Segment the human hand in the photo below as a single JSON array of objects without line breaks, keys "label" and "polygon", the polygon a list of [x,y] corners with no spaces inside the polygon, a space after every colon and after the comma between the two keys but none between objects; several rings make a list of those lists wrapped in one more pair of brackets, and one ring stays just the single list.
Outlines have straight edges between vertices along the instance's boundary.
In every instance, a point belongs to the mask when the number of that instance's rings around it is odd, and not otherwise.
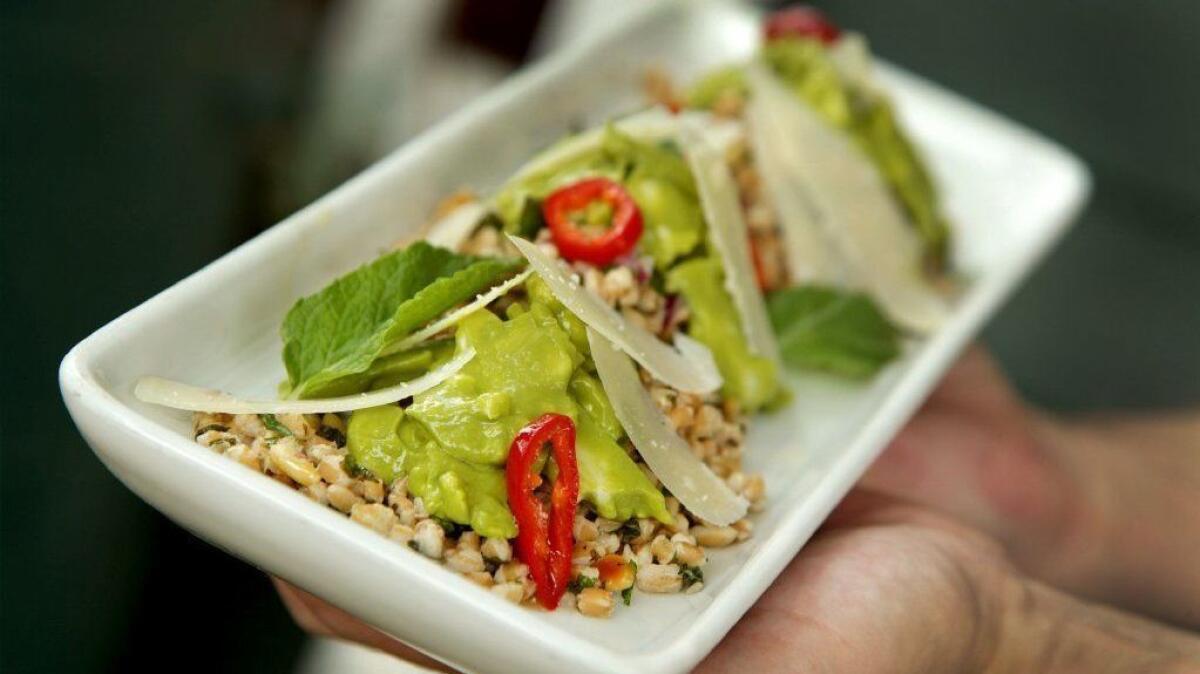
[{"label": "human hand", "polygon": [[862,490],[851,493],[799,555],[697,670],[704,672],[850,672],[903,674],[1045,672],[1200,672],[1200,638],[1105,607],[1081,602],[1020,575],[1006,560],[1001,547],[984,535],[922,507]]},{"label": "human hand", "polygon": [[[1000,545],[985,536],[932,511],[860,489],[846,498],[808,545],[703,663],[697,671],[821,672],[964,673],[1135,671],[1200,672],[1200,639],[1106,608],[1080,603],[1020,576],[1006,560]],[[281,596],[300,626],[312,633],[359,642],[421,665],[449,671],[436,662],[318,598],[277,580]]]},{"label": "human hand", "polygon": [[1014,577],[1000,547],[985,536],[928,510],[868,492],[852,492],[781,575],[699,668],[703,672],[755,671],[760,672],[985,672],[1000,642],[1003,615]]},{"label": "human hand", "polygon": [[300,628],[312,636],[332,638],[355,643],[388,653],[419,666],[442,672],[453,672],[450,668],[362,621],[351,614],[277,577],[272,577],[272,581],[284,605]]},{"label": "human hand", "polygon": [[[1169,420],[1067,423],[1047,417],[1023,405],[986,354],[976,348],[965,356],[863,480],[866,486],[952,513],[1001,541],[1020,569],[1058,586],[1173,618],[1183,624],[1200,624],[1189,589],[1200,587],[1187,547],[1200,540],[1195,509],[1200,463],[1188,457],[1200,433],[1193,416]],[[911,505],[860,494],[850,497],[705,664],[714,671],[749,663],[791,671],[806,663],[839,671],[979,671],[990,656],[993,671],[1006,671],[998,663],[1045,646],[1070,615],[1087,625],[1118,625],[1129,634],[1157,635],[1166,628],[1069,599],[1021,578],[1006,561],[1001,547],[958,523]],[[301,626],[315,633],[357,641],[427,666],[444,667],[315,597],[281,583],[280,592]],[[1133,638],[1134,658],[1162,654]],[[1057,628],[1035,618],[1056,613]],[[1122,658],[1094,647],[1116,663]],[[1015,621],[1028,629],[1001,627]]]},{"label": "human hand", "polygon": [[1042,413],[1022,403],[987,353],[977,347],[968,351],[864,477],[862,486],[941,510],[975,526],[1001,541],[1016,564],[1026,573],[1063,589],[1193,627],[1200,624],[1200,506],[1200,413],[1162,414],[1152,417],[1063,420]]},{"label": "human hand", "polygon": [[[983,536],[932,512],[862,491],[849,496],[749,613],[700,669],[710,671],[746,671],[756,666],[766,671],[963,672],[983,671],[998,641],[1003,598],[1012,576],[999,546]],[[325,601],[276,579],[276,588],[298,624],[310,633],[358,642],[424,666],[446,668]]]}]

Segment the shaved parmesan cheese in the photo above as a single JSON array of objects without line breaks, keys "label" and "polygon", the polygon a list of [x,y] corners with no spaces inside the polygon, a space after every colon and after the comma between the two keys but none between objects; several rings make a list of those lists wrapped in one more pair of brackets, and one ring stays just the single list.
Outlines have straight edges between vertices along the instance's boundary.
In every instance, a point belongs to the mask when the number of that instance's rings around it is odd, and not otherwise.
[{"label": "shaved parmesan cheese", "polygon": [[751,350],[757,355],[781,364],[781,358],[762,295],[757,286],[749,244],[749,233],[742,213],[737,186],[722,153],[715,149],[703,135],[695,120],[687,120],[679,124],[679,136],[684,154],[695,179],[710,238],[721,260],[725,278],[725,287],[738,310],[742,329]]},{"label": "shaved parmesan cheese", "polygon": [[722,526],[734,523],[746,515],[748,503],[736,494],[693,453],[688,443],[673,430],[664,414],[658,409],[643,385],[632,361],[601,334],[589,327],[588,338],[597,372],[616,415],[629,438],[651,471],[691,513],[712,524]]},{"label": "shaved parmesan cheese", "polygon": [[405,338],[392,347],[388,349],[388,353],[395,353],[415,346],[425,341],[456,324],[468,315],[485,307],[492,302],[527,280],[532,273],[532,270],[526,270],[517,275],[479,295],[472,302],[449,313],[433,323]]},{"label": "shaved parmesan cheese", "polygon": [[458,353],[450,360],[418,378],[398,385],[364,393],[333,398],[296,400],[260,399],[243,399],[226,392],[198,387],[154,376],[141,377],[135,385],[134,396],[144,402],[188,411],[236,414],[307,414],[345,412],[393,403],[425,391],[444,381],[459,371],[476,353],[469,348]]},{"label": "shaved parmesan cheese", "polygon": [[797,183],[791,165],[795,163],[796,139],[790,138],[780,125],[774,110],[787,103],[779,97],[794,97],[792,93],[774,83],[771,75],[751,66],[747,74],[753,93],[748,102],[745,111],[751,148],[768,197],[780,222],[790,277],[795,284],[817,283],[841,286],[848,285],[849,275],[833,246],[819,224],[816,209],[803,185]]},{"label": "shaved parmesan cheese", "polygon": [[746,133],[745,126],[740,119],[734,118],[717,116],[705,111],[689,110],[676,114],[677,129],[683,126],[688,126],[700,132],[710,145],[714,147],[722,156],[726,156],[730,149],[744,140]]},{"label": "shaved parmesan cheese", "polygon": [[879,90],[875,82],[872,65],[872,59],[868,44],[862,34],[850,32],[842,34],[838,41],[828,48],[830,60],[840,76],[855,87],[860,92],[865,92],[875,96],[879,95]]},{"label": "shaved parmesan cheese", "polygon": [[487,214],[488,210],[482,203],[471,201],[459,205],[429,227],[425,239],[428,243],[451,250],[457,250],[462,243],[472,234],[476,227]]},{"label": "shaved parmesan cheese", "polygon": [[790,151],[786,164],[770,168],[787,172],[791,187],[803,190],[807,202],[814,208],[816,221],[850,272],[852,281],[868,290],[896,322],[922,334],[937,327],[947,314],[945,304],[921,276],[922,246],[916,230],[911,227],[878,171],[845,134],[827,124],[806,102],[785,89],[780,82],[757,66],[749,71],[754,100],[763,105],[783,132],[777,140],[786,139]]},{"label": "shaved parmesan cheese", "polygon": [[[509,239],[528,260],[532,269],[544,280],[555,297],[583,322],[616,344],[632,357],[657,379],[681,391],[703,394],[717,390],[722,385],[722,379],[713,362],[710,353],[704,363],[693,360],[668,345],[640,326],[630,322],[594,294],[581,286],[577,278],[572,275],[557,261],[550,257],[531,242],[509,235]],[[708,350],[697,343],[697,349]]]},{"label": "shaved parmesan cheese", "polygon": [[679,353],[698,368],[703,370],[718,371],[718,367],[710,349],[702,343],[695,339],[690,337],[681,331],[676,331],[674,338],[674,346]]}]

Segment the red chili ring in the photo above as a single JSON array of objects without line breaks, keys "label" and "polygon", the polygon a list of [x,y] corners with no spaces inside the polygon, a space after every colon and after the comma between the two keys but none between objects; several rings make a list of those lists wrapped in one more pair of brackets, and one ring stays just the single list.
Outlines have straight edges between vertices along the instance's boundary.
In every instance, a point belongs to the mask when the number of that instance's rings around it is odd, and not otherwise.
[{"label": "red chili ring", "polygon": [[[542,203],[542,212],[560,255],[566,259],[583,261],[600,266],[605,265],[633,250],[643,231],[643,220],[641,212],[633,198],[621,184],[607,178],[597,177],[582,180],[563,187],[550,194]],[[572,214],[597,201],[609,204],[613,210],[609,228],[600,235],[591,235],[579,228],[571,218]]]}]

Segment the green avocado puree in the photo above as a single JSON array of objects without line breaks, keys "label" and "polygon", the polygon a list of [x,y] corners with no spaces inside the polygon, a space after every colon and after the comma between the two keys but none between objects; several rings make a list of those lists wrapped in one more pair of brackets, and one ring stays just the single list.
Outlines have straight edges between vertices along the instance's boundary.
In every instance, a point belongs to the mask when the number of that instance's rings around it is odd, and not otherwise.
[{"label": "green avocado puree", "polygon": [[477,355],[452,378],[416,396],[407,410],[391,405],[356,411],[351,417],[347,433],[349,451],[355,463],[387,483],[405,476],[410,493],[422,498],[428,513],[469,526],[483,536],[512,538],[517,527],[507,506],[504,464],[515,433],[534,419],[550,411],[573,417],[577,430],[576,451],[581,483],[580,496],[605,517],[618,520],[649,516],[669,523],[664,497],[618,443],[624,433],[598,380],[583,367],[586,354],[577,347],[571,333],[575,318],[531,289],[531,302],[510,311],[506,321],[483,309],[462,320],[455,339],[459,349],[473,348]]},{"label": "green avocado puree", "polygon": [[737,321],[730,318],[737,316],[736,308],[723,285],[724,273],[718,260],[712,257],[691,259],[674,267],[667,275],[667,289],[682,294],[690,310],[688,334],[709,347],[724,380],[723,395],[738,400],[747,411],[755,411],[768,406],[784,394],[775,365],[769,359],[753,355]]},{"label": "green avocado puree", "polygon": [[598,144],[587,145],[554,164],[506,185],[495,198],[496,209],[509,232],[519,232],[527,227],[522,216],[529,212],[528,203],[540,201],[556,189],[585,178],[605,177],[623,184],[629,191],[642,213],[644,229],[639,245],[640,250],[653,258],[660,268],[664,268],[677,259],[696,249],[703,240],[705,227],[696,194],[696,187],[686,162],[675,149],[638,141],[610,126],[605,128]]}]

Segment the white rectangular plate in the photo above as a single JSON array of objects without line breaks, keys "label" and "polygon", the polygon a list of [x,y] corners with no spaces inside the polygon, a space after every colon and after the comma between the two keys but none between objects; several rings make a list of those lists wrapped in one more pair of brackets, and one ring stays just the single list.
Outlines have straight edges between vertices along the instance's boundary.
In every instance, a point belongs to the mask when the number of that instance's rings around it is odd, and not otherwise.
[{"label": "white rectangular plate", "polygon": [[438,200],[458,187],[492,188],[529,156],[573,125],[635,109],[642,102],[637,84],[647,65],[661,66],[683,81],[713,66],[749,56],[757,46],[757,17],[745,8],[724,4],[661,2],[648,6],[615,31],[568,49],[498,88],[316,203],[102,328],[75,347],[62,362],[60,378],[64,398],[82,433],[104,463],[133,491],[184,527],[269,572],[280,575],[458,668],[479,671],[671,672],[688,670],[710,650],[768,586],[919,404],[950,362],[1066,228],[1088,192],[1088,173],[1076,158],[1042,138],[921,80],[888,67],[881,73],[943,187],[946,207],[956,226],[955,264],[969,280],[949,322],[931,338],[909,344],[903,357],[868,385],[852,385],[816,376],[794,377],[795,402],[782,412],[754,419],[748,441],[748,469],[766,474],[769,500],[750,541],[712,554],[703,591],[693,595],[642,595],[605,622],[567,611],[549,613],[516,607],[435,564],[285,487],[191,442],[188,415],[141,404],[132,397],[132,383],[139,375],[154,374],[245,393],[269,394],[283,377],[277,328],[293,301],[376,255],[393,241],[414,233]]}]

